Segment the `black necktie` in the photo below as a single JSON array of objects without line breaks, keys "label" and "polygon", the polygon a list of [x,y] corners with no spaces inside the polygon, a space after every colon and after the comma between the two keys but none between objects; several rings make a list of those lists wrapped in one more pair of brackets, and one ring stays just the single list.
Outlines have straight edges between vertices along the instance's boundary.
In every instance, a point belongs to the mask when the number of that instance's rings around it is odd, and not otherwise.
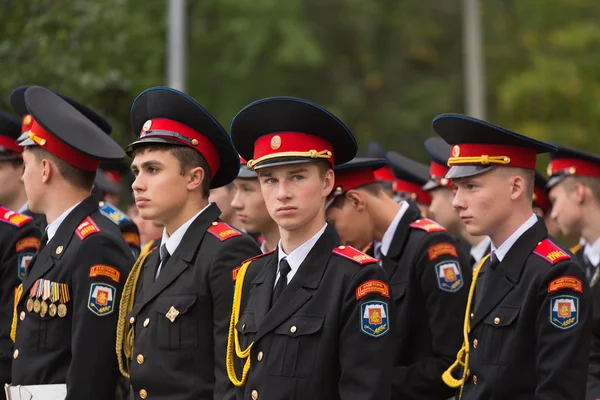
[{"label": "black necktie", "polygon": [[279,279],[274,289],[272,297],[272,306],[282,293],[287,286],[287,276],[291,269],[291,268],[285,257],[279,262]]},{"label": "black necktie", "polygon": [[584,255],[583,258],[585,269],[587,281],[590,282],[591,279],[595,268],[594,266],[587,256]]},{"label": "black necktie", "polygon": [[166,249],[166,244],[162,244],[159,251],[159,258],[157,267],[157,271],[155,275],[155,279],[158,278],[158,277],[164,268],[170,257],[170,254],[167,248]]},{"label": "black necktie", "polygon": [[485,293],[486,287],[488,287],[493,273],[500,262],[497,256],[493,252],[480,271],[476,284],[475,297],[475,309],[477,309]]}]

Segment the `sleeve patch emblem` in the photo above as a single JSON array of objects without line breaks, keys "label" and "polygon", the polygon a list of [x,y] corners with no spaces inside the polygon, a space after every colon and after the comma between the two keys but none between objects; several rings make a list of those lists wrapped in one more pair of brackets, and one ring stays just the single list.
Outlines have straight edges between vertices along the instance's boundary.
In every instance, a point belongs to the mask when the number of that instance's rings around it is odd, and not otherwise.
[{"label": "sleeve patch emblem", "polygon": [[40,239],[35,237],[26,237],[24,238],[19,240],[16,244],[16,252],[20,252],[24,250],[29,248],[33,249],[38,250],[40,245]]},{"label": "sleeve patch emblem", "polygon": [[551,299],[549,307],[549,322],[556,327],[563,330],[569,329],[575,327],[579,321],[578,317],[579,305],[579,298],[572,296],[562,296],[558,297],[555,297]]},{"label": "sleeve patch emblem", "polygon": [[113,267],[106,265],[95,265],[90,268],[89,277],[92,278],[102,276],[106,277],[112,280],[118,284],[120,280],[120,271]]},{"label": "sleeve patch emblem", "polygon": [[390,328],[388,313],[388,305],[386,302],[378,301],[368,301],[361,304],[359,311],[360,311],[361,332],[368,336],[376,338],[382,337],[389,332]]},{"label": "sleeve patch emblem", "polygon": [[385,283],[379,280],[370,280],[363,283],[357,287],[356,292],[356,299],[358,300],[371,293],[377,293],[383,296],[388,298],[390,297],[389,290],[389,286]]},{"label": "sleeve patch emblem", "polygon": [[34,253],[23,253],[18,255],[17,261],[17,272],[19,279],[23,281],[25,277],[28,268],[31,261],[34,256]]},{"label": "sleeve patch emblem", "polygon": [[460,267],[458,263],[453,261],[451,261],[438,263],[435,267],[437,280],[439,288],[444,291],[451,293],[454,293],[458,291],[462,288],[464,284]]},{"label": "sleeve patch emblem", "polygon": [[99,209],[100,213],[117,225],[119,225],[124,222],[131,219],[123,212],[112,205],[103,201],[99,203]]},{"label": "sleeve patch emblem", "polygon": [[554,280],[549,283],[548,288],[548,294],[562,289],[569,289],[578,292],[582,293],[583,291],[582,281],[580,279],[570,276],[564,276],[566,277],[561,277]]},{"label": "sleeve patch emblem", "polygon": [[435,260],[437,258],[443,255],[449,255],[458,258],[457,250],[456,250],[455,246],[449,243],[439,243],[434,245],[428,249],[428,255],[429,261]]},{"label": "sleeve patch emblem", "polygon": [[104,284],[92,283],[90,286],[90,290],[88,302],[88,309],[98,316],[103,316],[111,314],[114,310],[116,290],[113,286]]}]

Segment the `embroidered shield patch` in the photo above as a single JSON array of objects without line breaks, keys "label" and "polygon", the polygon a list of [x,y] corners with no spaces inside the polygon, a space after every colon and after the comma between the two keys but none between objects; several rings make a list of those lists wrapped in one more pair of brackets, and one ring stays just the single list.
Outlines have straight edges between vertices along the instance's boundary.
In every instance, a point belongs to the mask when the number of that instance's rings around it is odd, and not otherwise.
[{"label": "embroidered shield patch", "polygon": [[102,316],[110,314],[114,311],[114,300],[116,293],[116,288],[110,285],[104,284],[92,283],[90,287],[90,292],[88,302],[88,307],[95,315]]},{"label": "embroidered shield patch", "polygon": [[550,302],[549,319],[551,324],[560,329],[570,329],[578,324],[579,298],[572,296],[553,297]]},{"label": "embroidered shield patch", "polygon": [[463,280],[461,271],[460,267],[458,263],[453,261],[449,261],[445,262],[441,262],[435,266],[438,285],[441,290],[446,291],[452,293],[456,292],[463,287]]},{"label": "embroidered shield patch", "polygon": [[23,253],[18,255],[17,264],[17,272],[19,279],[24,280],[26,272],[31,261],[34,255],[34,253]]},{"label": "embroidered shield patch", "polygon": [[361,304],[360,310],[361,332],[372,337],[378,338],[383,336],[389,332],[388,304],[382,301],[368,301]]}]

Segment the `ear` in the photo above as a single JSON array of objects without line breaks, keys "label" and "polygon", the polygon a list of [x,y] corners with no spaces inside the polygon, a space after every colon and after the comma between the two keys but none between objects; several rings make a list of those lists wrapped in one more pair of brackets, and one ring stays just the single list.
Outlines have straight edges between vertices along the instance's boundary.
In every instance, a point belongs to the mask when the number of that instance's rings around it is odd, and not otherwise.
[{"label": "ear", "polygon": [[332,169],[328,169],[325,174],[323,180],[323,184],[322,197],[326,197],[330,194],[333,189],[334,185],[335,177],[334,171]]},{"label": "ear", "polygon": [[[516,200],[521,196],[525,197],[527,192],[527,185],[525,180],[522,176],[518,175],[512,175],[511,178],[511,199]],[[532,199],[527,199],[530,201]]]},{"label": "ear", "polygon": [[573,189],[572,194],[579,205],[583,204],[586,199],[586,197],[591,196],[591,195],[590,191],[588,187],[579,182],[575,182],[574,188]]},{"label": "ear", "polygon": [[47,159],[42,159],[40,163],[42,168],[41,169],[41,175],[42,183],[49,183],[50,180],[55,171],[56,166],[53,164]]},{"label": "ear", "polygon": [[187,174],[187,183],[186,187],[188,191],[192,191],[198,188],[202,183],[204,179],[207,179],[204,169],[201,167],[197,167],[189,170]]},{"label": "ear", "polygon": [[347,201],[351,203],[355,210],[359,211],[363,211],[366,207],[365,200],[362,193],[360,191],[356,190],[349,190],[345,195],[347,199]]}]

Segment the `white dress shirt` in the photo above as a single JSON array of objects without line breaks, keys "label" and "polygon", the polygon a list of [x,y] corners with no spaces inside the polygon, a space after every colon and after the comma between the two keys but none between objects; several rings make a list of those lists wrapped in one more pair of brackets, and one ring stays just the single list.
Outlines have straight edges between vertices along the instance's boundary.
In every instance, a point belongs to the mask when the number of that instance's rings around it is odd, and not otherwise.
[{"label": "white dress shirt", "polygon": [[388,252],[395,233],[399,223],[409,206],[408,202],[403,201],[399,204],[401,205],[400,209],[387,229],[382,238],[380,251],[383,256],[386,256]]},{"label": "white dress shirt", "polygon": [[584,256],[590,261],[593,266],[597,267],[600,263],[600,238],[599,238],[592,244],[585,244],[584,247]]},{"label": "white dress shirt", "polygon": [[278,244],[278,268],[274,286],[276,285],[280,275],[279,272],[279,262],[285,257],[291,269],[287,276],[287,283],[289,284],[308,254],[322,235],[327,227],[327,223],[325,223],[323,227],[312,237],[290,253],[289,255],[285,254],[281,246],[281,239]]},{"label": "white dress shirt", "polygon": [[51,223],[48,224],[46,228],[46,232],[48,237],[47,243],[50,242],[55,235],[57,231],[62,223],[71,212],[72,210],[78,206],[81,202],[78,202],[78,203],[74,205],[65,211],[55,220]]},{"label": "white dress shirt", "polygon": [[477,266],[482,258],[487,254],[488,247],[490,246],[491,240],[488,236],[485,236],[479,243],[471,247],[470,251],[470,255],[472,256],[475,261],[473,268]]},{"label": "white dress shirt", "polygon": [[498,257],[498,260],[501,262],[505,256],[517,240],[529,229],[537,222],[537,216],[533,213],[530,218],[523,224],[507,239],[497,248],[492,241],[491,246],[491,251],[494,257]]}]

